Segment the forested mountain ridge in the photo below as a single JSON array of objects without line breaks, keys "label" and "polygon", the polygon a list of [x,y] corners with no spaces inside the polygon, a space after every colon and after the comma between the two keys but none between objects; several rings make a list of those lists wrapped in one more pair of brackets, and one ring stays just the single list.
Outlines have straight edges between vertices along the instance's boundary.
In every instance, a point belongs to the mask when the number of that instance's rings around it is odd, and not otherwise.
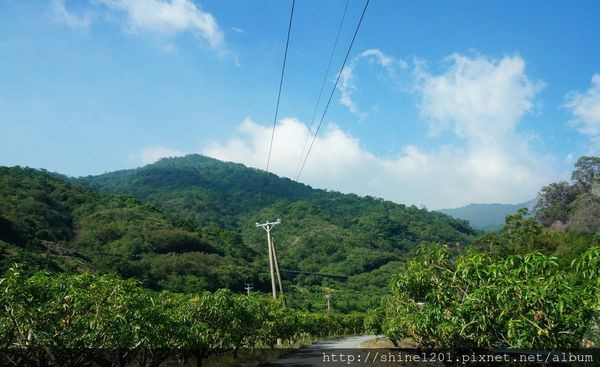
[{"label": "forested mountain ridge", "polygon": [[[80,177],[76,181],[103,192],[132,195],[138,199],[152,204],[163,211],[192,218],[197,224],[204,227],[214,225],[237,228],[240,220],[263,209],[282,201],[288,202],[305,201],[328,214],[335,223],[344,227],[352,226],[362,214],[382,208],[387,210],[419,213],[433,223],[452,228],[470,236],[474,232],[460,220],[453,220],[434,212],[430,212],[368,196],[363,197],[353,194],[343,194],[338,192],[315,189],[303,184],[237,163],[225,162],[197,154],[192,154],[184,157],[172,158],[164,158],[155,163],[134,169],[117,171],[95,176]],[[461,238],[448,238],[455,241]]]},{"label": "forested mountain ridge", "polygon": [[[253,283],[256,290],[268,291],[268,266],[264,231],[255,227],[255,222],[281,218],[283,222],[273,233],[282,269],[349,276],[348,282],[307,274],[284,274],[284,281],[291,293],[302,297],[291,297],[291,302],[298,301],[300,307],[320,307],[323,289],[334,292],[338,309],[348,310],[368,307],[379,298],[371,296],[382,293],[390,275],[398,270],[406,257],[422,242],[453,244],[471,243],[475,233],[464,221],[453,219],[443,214],[397,204],[380,199],[320,190],[237,164],[227,163],[197,155],[166,159],[141,168],[76,179],[70,179],[43,171],[16,167],[0,169],[0,224],[2,228],[2,267],[21,259],[40,267],[63,271],[88,270],[98,272],[114,271],[122,277],[139,279],[148,288],[190,292],[223,287],[241,291],[245,282]],[[359,296],[366,291],[372,293],[370,297]]]},{"label": "forested mountain ridge", "polygon": [[131,195],[142,202],[149,203],[166,213],[180,218],[199,228],[224,228],[240,237],[242,242],[259,254],[255,259],[256,266],[266,272],[266,241],[264,231],[255,227],[255,223],[282,218],[282,222],[273,233],[282,269],[351,276],[345,284],[328,278],[304,274],[297,275],[283,274],[289,288],[301,298],[304,305],[308,303],[316,307],[323,302],[323,289],[335,290],[336,306],[348,309],[378,302],[378,297],[365,297],[364,293],[381,294],[384,290],[390,275],[399,269],[406,256],[414,251],[419,243],[430,242],[451,244],[471,242],[476,232],[464,222],[439,213],[374,198],[315,189],[305,185],[239,164],[223,162],[200,155],[189,155],[184,157],[164,159],[144,167],[75,179],[77,182],[107,193]]},{"label": "forested mountain ridge", "polygon": [[298,236],[305,237],[328,230],[357,243],[358,247],[375,248],[402,253],[412,250],[417,243],[422,241],[447,243],[466,242],[476,233],[464,221],[453,219],[445,215],[374,198],[315,189],[299,183],[238,164],[225,162],[199,155],[189,155],[181,158],[167,158],[141,168],[85,177],[76,181],[104,192],[131,195],[141,201],[152,204],[164,212],[193,220],[195,225],[203,228],[217,226],[239,232],[246,244],[264,243],[264,235],[254,227],[254,222],[281,218],[284,222],[276,233],[279,241],[294,243]]},{"label": "forested mountain ridge", "polygon": [[154,203],[162,210],[191,218],[201,226],[235,227],[238,216],[245,213],[255,212],[281,198],[283,193],[292,201],[312,195],[313,197],[323,193],[314,191],[309,187],[301,184],[293,186],[291,180],[285,179],[234,163],[225,163],[207,157],[196,155],[190,155],[185,157],[162,159],[155,163],[139,168],[112,172],[96,176],[89,176],[76,179],[81,183],[104,192],[124,194],[129,194],[139,199]]},{"label": "forested mountain ridge", "polygon": [[[58,271],[115,271],[124,276],[138,278],[148,287],[157,289],[168,288],[175,290],[232,287],[243,282],[231,283],[226,274],[219,273],[219,269],[231,268],[242,274],[252,272],[248,259],[254,256],[251,249],[244,247],[236,236],[217,232],[186,228],[149,205],[144,204],[130,197],[102,194],[73,184],[54,174],[27,168],[13,167],[0,167],[0,265],[3,271],[14,262],[23,262],[32,268],[43,268]],[[168,276],[160,270],[166,266],[181,267],[183,273],[181,277]]]},{"label": "forested mountain ridge", "polygon": [[96,176],[89,176],[76,179],[81,183],[104,192],[124,194],[129,194],[141,200],[153,203],[162,210],[191,218],[200,226],[218,226],[236,228],[238,219],[244,214],[255,213],[279,200],[294,201],[304,199],[327,199],[328,192],[321,190],[314,190],[308,186],[236,163],[222,162],[208,157],[197,155],[189,155],[184,157],[162,159],[155,163],[139,168],[112,172]]}]

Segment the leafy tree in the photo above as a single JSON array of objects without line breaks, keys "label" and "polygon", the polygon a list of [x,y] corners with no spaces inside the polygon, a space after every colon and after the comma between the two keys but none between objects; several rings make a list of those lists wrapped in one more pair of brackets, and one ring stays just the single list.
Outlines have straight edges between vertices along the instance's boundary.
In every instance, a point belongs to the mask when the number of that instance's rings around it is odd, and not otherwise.
[{"label": "leafy tree", "polygon": [[572,185],[566,182],[553,183],[542,188],[538,196],[538,201],[534,210],[535,217],[541,224],[547,227],[553,226],[560,230],[569,229],[585,234],[594,234],[600,227],[600,223],[596,219],[600,213],[600,161],[600,157],[590,157],[584,156],[578,160],[572,173]]},{"label": "leafy tree", "polygon": [[595,315],[599,304],[598,290],[598,260],[599,248],[591,248],[575,262],[569,272],[561,270],[557,259],[537,252],[500,258],[480,253],[461,255],[452,260],[448,247],[442,246],[428,246],[420,249],[418,258],[409,262],[405,271],[394,277],[392,283],[392,293],[386,300],[386,313],[383,323],[384,332],[395,340],[405,337],[411,337],[421,345],[436,347],[466,347],[544,349],[577,348]]},{"label": "leafy tree", "polygon": [[558,221],[564,224],[568,221],[571,205],[577,196],[577,192],[576,187],[569,184],[563,181],[564,182],[552,183],[542,188],[538,196],[538,200],[535,206],[534,211],[536,219],[545,226],[550,226]]},{"label": "leafy tree", "polygon": [[572,205],[574,207],[567,223],[569,228],[579,233],[593,235],[600,232],[600,197],[589,194],[580,194]]},{"label": "leafy tree", "polygon": [[364,318],[364,327],[365,331],[369,333],[378,335],[383,333],[383,329],[382,327],[385,317],[385,310],[382,304],[382,306],[374,308],[369,309],[366,314]]},{"label": "leafy tree", "polygon": [[506,244],[507,248],[520,253],[536,250],[546,250],[539,243],[540,234],[542,233],[542,228],[535,219],[528,217],[528,210],[525,208],[521,208],[516,213],[506,217],[506,222],[500,234],[500,239]]},{"label": "leafy tree", "polygon": [[572,179],[580,192],[589,192],[592,187],[593,183],[600,181],[600,157],[582,156],[584,157],[579,158],[575,165],[575,169],[572,174]]}]

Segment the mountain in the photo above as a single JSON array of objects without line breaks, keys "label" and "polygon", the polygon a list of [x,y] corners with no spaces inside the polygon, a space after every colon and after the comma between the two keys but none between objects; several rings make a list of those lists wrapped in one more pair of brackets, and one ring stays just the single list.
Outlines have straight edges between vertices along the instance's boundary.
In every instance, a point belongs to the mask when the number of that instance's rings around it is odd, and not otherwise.
[{"label": "mountain", "polygon": [[[374,198],[315,189],[303,184],[239,164],[225,162],[199,155],[189,155],[184,157],[166,158],[144,167],[79,178],[74,181],[105,193],[131,195],[142,202],[150,204],[163,212],[186,221],[199,228],[217,228],[231,232],[240,237],[242,242],[259,255],[253,259],[258,265],[266,266],[266,237],[264,231],[255,227],[255,223],[282,219],[282,224],[276,227],[273,233],[282,268],[307,272],[351,276],[346,286],[357,280],[356,291],[362,286],[372,286],[379,290],[387,284],[386,276],[374,277],[373,274],[390,274],[398,269],[386,264],[402,261],[422,242],[433,242],[450,244],[470,242],[476,233],[465,221],[453,219],[443,214]],[[301,274],[292,279],[295,284],[311,286],[331,284],[331,279]]]},{"label": "mountain", "polygon": [[[442,214],[375,198],[315,189],[297,182],[239,164],[225,162],[199,155],[189,155],[181,158],[166,158],[145,167],[80,178],[76,182],[106,193],[130,195],[143,202],[151,204],[163,212],[190,220],[197,226],[202,228],[219,227],[239,233],[246,244],[264,243],[264,234],[254,227],[254,223],[280,218],[284,221],[277,231],[282,244],[300,246],[305,245],[314,237],[325,233],[347,238],[358,248],[373,248],[396,253],[409,251],[420,241],[448,243],[465,242],[475,233],[464,221],[452,219]],[[331,242],[340,247],[339,238]],[[315,266],[307,266],[308,270],[317,270]]]},{"label": "mountain", "polygon": [[[250,274],[254,271],[248,262],[255,254],[241,243],[237,237],[214,231],[207,231],[183,225],[152,207],[127,196],[101,194],[73,184],[58,176],[33,169],[0,167],[0,270],[4,271],[15,262],[26,263],[30,269],[44,269],[64,272],[77,271],[118,272],[121,276],[138,278],[149,288],[157,289],[168,288],[177,291],[211,289],[223,287],[242,287],[243,279],[234,279],[222,269],[230,269],[230,273]],[[181,269],[180,274],[173,272],[175,268]]]},{"label": "mountain", "polygon": [[469,222],[470,225],[477,229],[485,231],[496,231],[501,229],[505,222],[506,215],[515,214],[519,208],[528,208],[530,212],[535,204],[535,199],[527,202],[516,204],[501,204],[497,203],[489,204],[469,204],[462,207],[450,209],[440,209],[439,212],[443,213],[455,218],[464,220]]},{"label": "mountain", "polygon": [[[0,266],[4,268],[14,262],[26,262],[32,268],[44,268],[53,271],[72,271],[115,272],[124,277],[139,279],[145,287],[189,292],[224,287],[241,292],[245,282],[253,283],[255,290],[268,292],[270,287],[265,232],[254,223],[281,218],[282,224],[272,230],[291,305],[314,310],[323,307],[323,292],[332,292],[338,310],[364,309],[378,302],[378,295],[384,291],[391,274],[398,272],[407,256],[411,256],[419,243],[470,244],[476,233],[466,222],[443,214],[374,198],[321,190],[238,164],[224,162],[198,155],[184,157],[164,159],[141,168],[79,178],[69,178],[48,172],[16,167],[0,169]],[[322,274],[344,276],[334,278]]]}]

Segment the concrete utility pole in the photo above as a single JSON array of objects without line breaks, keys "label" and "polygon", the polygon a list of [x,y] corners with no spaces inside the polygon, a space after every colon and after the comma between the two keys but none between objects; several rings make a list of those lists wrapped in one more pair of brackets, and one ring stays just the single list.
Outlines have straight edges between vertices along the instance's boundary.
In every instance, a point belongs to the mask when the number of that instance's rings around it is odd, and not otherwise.
[{"label": "concrete utility pole", "polygon": [[[256,223],[256,227],[260,227],[264,229],[267,233],[267,238],[269,255],[270,271],[272,287],[272,293],[274,298],[277,299],[275,271],[277,274],[277,280],[279,284],[279,287],[282,298],[284,297],[283,288],[280,275],[277,258],[276,251],[273,242],[271,233],[272,227],[281,223],[280,219],[276,219],[278,220],[274,222],[267,222],[263,224]],[[284,303],[285,306],[285,300]]]},{"label": "concrete utility pole", "polygon": [[277,277],[277,281],[279,285],[279,288],[282,300],[284,306],[286,306],[286,302],[285,300],[282,282],[278,264],[278,261],[276,249],[274,244],[272,240],[271,241],[271,249],[273,253],[273,257],[275,268],[275,272]]},{"label": "concrete utility pole", "polygon": [[331,294],[326,294],[325,297],[327,301],[327,311],[330,312],[331,312],[331,304],[330,300],[331,298]]},{"label": "concrete utility pole", "polygon": [[250,283],[245,283],[245,287],[244,288],[247,292],[247,296],[251,295],[250,294],[250,292],[253,288],[254,287],[249,284]]}]

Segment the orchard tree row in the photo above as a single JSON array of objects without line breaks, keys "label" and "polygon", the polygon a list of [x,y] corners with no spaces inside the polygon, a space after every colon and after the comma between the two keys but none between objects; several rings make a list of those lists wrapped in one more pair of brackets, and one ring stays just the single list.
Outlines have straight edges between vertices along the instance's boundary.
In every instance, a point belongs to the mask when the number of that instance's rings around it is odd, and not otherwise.
[{"label": "orchard tree row", "polygon": [[304,337],[320,338],[329,336],[361,333],[363,328],[362,314],[310,313],[282,307],[278,301],[263,295],[240,296],[224,289],[198,294],[184,294],[165,291],[158,293],[143,288],[135,280],[123,280],[114,275],[95,276],[91,274],[72,275],[40,273],[27,277],[19,267],[12,267],[0,281],[0,346],[3,365],[122,365],[133,363],[157,365],[169,357],[176,356],[181,363],[193,357],[199,361],[210,355],[230,351],[235,352],[241,348],[261,348],[272,347],[280,340],[290,343]]},{"label": "orchard tree row", "polygon": [[367,328],[376,332],[383,332],[395,342],[409,337],[420,346],[442,348],[495,348],[538,349],[554,350],[598,345],[599,335],[600,291],[600,247],[592,247],[573,261],[570,267],[561,266],[557,258],[537,252],[506,256],[501,256],[475,252],[453,253],[449,247],[431,245],[421,247],[416,258],[408,262],[403,272],[392,278],[390,295],[384,298],[380,308],[372,310],[366,317]]}]

